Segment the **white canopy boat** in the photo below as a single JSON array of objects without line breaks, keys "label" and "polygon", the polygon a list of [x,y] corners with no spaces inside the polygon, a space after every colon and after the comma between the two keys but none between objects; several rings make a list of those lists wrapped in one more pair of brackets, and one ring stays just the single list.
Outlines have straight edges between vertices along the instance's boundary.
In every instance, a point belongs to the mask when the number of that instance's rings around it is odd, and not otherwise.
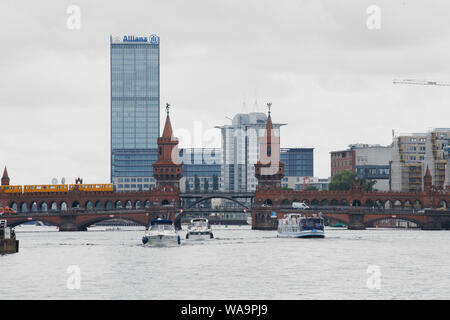
[{"label": "white canopy boat", "polygon": [[151,221],[149,229],[142,239],[143,244],[155,247],[168,246],[177,246],[181,244],[181,240],[175,228],[172,220],[159,218]]},{"label": "white canopy boat", "polygon": [[208,219],[204,218],[193,218],[188,226],[188,230],[186,235],[186,239],[193,240],[203,240],[210,239],[214,238]]}]

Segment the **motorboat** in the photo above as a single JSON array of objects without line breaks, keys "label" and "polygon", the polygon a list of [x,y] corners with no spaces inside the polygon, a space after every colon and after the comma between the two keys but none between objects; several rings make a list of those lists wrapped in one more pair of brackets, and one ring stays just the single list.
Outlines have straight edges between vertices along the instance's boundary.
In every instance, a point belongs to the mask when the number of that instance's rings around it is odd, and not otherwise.
[{"label": "motorboat", "polygon": [[159,218],[151,221],[149,229],[146,233],[142,238],[142,244],[154,247],[171,246],[178,246],[181,244],[181,240],[180,236],[177,232],[174,225],[172,220],[168,219],[163,219]]},{"label": "motorboat", "polygon": [[191,220],[187,230],[186,239],[193,240],[203,240],[210,239],[214,238],[208,219],[204,218],[195,218]]},{"label": "motorboat", "polygon": [[324,220],[320,211],[318,214],[312,213],[294,213],[286,214],[283,218],[278,220],[278,237],[291,238],[325,238],[324,229]]}]

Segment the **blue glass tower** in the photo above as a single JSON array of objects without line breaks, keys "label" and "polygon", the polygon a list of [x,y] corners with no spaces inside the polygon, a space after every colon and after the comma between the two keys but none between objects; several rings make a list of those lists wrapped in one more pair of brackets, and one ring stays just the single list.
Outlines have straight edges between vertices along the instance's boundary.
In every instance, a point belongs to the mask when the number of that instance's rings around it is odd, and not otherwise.
[{"label": "blue glass tower", "polygon": [[142,177],[152,177],[152,163],[157,160],[157,139],[160,134],[160,72],[159,37],[155,35],[139,37],[134,36],[110,37],[111,108],[111,181],[115,184],[121,180]]}]

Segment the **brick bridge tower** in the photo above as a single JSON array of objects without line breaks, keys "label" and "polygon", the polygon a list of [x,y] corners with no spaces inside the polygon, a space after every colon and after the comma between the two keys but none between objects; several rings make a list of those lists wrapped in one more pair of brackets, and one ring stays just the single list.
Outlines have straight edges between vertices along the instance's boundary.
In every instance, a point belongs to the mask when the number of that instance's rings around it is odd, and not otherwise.
[{"label": "brick bridge tower", "polygon": [[259,160],[255,165],[255,176],[258,180],[258,188],[264,187],[268,189],[269,188],[281,189],[281,180],[284,176],[284,163],[280,161],[280,136],[275,136],[272,122],[270,109],[272,104],[268,102],[268,119],[266,123],[265,135],[259,138],[259,145],[260,153]]},{"label": "brick bridge tower", "polygon": [[174,137],[169,115],[169,110],[170,104],[166,104],[167,115],[162,137],[159,137],[157,141],[158,147],[158,160],[153,165],[153,175],[156,180],[156,187],[161,189],[162,188],[169,187],[179,192],[179,181],[182,177],[182,165],[178,159],[178,139]]},{"label": "brick bridge tower", "polygon": [[2,177],[1,180],[1,184],[2,186],[7,185],[11,184],[10,183],[10,180],[8,174],[6,166],[5,167],[4,172]]}]

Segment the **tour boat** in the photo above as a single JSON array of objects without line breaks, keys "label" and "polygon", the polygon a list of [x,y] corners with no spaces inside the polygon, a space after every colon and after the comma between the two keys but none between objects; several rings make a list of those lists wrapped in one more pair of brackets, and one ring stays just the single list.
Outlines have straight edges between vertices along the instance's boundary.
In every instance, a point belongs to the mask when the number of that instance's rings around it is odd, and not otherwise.
[{"label": "tour boat", "polygon": [[172,220],[166,219],[161,219],[160,218],[151,221],[149,231],[143,236],[142,241],[144,245],[148,245],[153,247],[170,246],[176,246],[180,245],[181,241],[180,237],[177,232],[175,228]]},{"label": "tour boat", "polygon": [[204,218],[193,218],[188,226],[188,230],[186,235],[186,239],[193,240],[202,240],[211,239],[214,237],[212,232],[211,227],[209,224],[208,219]]},{"label": "tour boat", "polygon": [[289,214],[286,214],[283,218],[278,220],[278,237],[291,238],[313,238],[311,237],[324,238],[324,223],[323,218],[321,213],[318,214],[293,213]]},{"label": "tour boat", "polygon": [[299,225],[301,214],[299,213],[292,213],[290,214],[286,214],[283,218],[278,220],[278,237],[290,238],[293,237],[295,238],[300,236],[300,230]]},{"label": "tour boat", "polygon": [[300,232],[299,238],[325,238],[324,229],[324,220],[321,212],[318,214],[308,214],[302,213],[299,224]]}]

